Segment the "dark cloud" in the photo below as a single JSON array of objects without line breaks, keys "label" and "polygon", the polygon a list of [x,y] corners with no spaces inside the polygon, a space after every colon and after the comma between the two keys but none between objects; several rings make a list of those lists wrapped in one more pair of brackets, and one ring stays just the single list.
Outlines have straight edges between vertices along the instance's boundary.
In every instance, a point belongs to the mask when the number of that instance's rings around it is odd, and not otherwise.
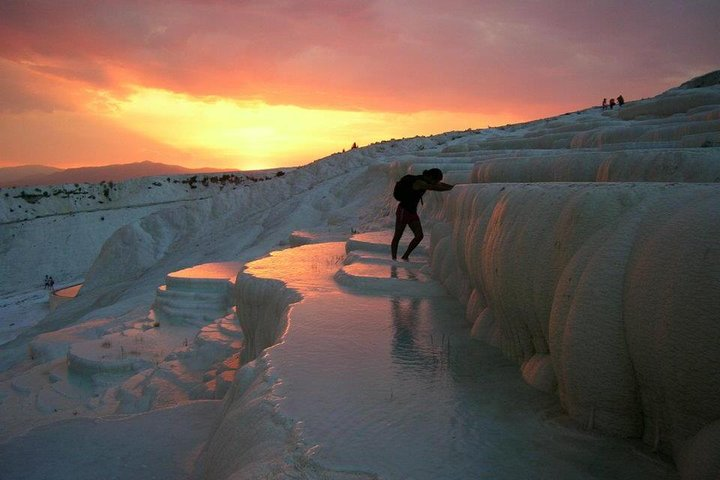
[{"label": "dark cloud", "polygon": [[0,56],[16,62],[32,62],[35,71],[118,92],[128,82],[199,95],[221,95],[314,106],[405,111],[431,109],[496,111],[588,102],[588,91],[600,97],[615,94],[611,89],[623,88],[626,93],[653,94],[706,69],[718,68],[720,2],[712,1],[637,0],[592,2],[543,1],[527,2],[448,0],[305,1],[277,0],[258,1],[184,0],[151,2],[110,0],[102,1],[3,0],[0,4]]},{"label": "dark cloud", "polygon": [[14,114],[31,111],[50,113],[60,110],[74,110],[73,102],[68,97],[67,92],[53,87],[53,82],[49,82],[47,78],[37,75],[14,63],[0,60],[0,113],[10,113]]}]

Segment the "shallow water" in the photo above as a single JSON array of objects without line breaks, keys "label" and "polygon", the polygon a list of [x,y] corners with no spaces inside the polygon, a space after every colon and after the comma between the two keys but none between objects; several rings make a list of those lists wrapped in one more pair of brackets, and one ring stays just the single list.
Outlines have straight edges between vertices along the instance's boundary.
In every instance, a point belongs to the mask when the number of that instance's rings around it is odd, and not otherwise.
[{"label": "shallow water", "polygon": [[390,289],[383,295],[356,294],[340,288],[331,280],[343,252],[343,244],[322,244],[289,250],[251,264],[247,271],[257,276],[279,278],[303,293],[306,299],[291,308],[288,329],[283,341],[268,351],[274,374],[280,379],[281,413],[303,424],[303,439],[309,446],[319,445],[315,458],[322,465],[335,469],[374,472],[385,478],[437,479],[492,478],[674,478],[672,470],[635,450],[630,443],[563,426],[558,400],[523,383],[518,367],[496,349],[470,339],[461,304],[449,297],[426,298],[392,294]]},{"label": "shallow water", "polygon": [[169,276],[175,278],[215,279],[226,279],[234,283],[238,272],[242,269],[243,262],[216,262],[197,265],[170,273]]}]

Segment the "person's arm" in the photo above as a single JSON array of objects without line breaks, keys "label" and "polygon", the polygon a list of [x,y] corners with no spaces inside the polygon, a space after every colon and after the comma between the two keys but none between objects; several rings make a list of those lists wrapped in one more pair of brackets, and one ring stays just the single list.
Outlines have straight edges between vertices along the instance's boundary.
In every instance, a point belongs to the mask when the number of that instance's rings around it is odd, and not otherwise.
[{"label": "person's arm", "polygon": [[430,188],[431,190],[442,191],[446,191],[450,190],[455,186],[450,184],[439,182],[436,184],[431,186],[434,188]]},{"label": "person's arm", "polygon": [[451,189],[455,186],[441,182],[435,183],[436,184],[429,183],[421,179],[417,179],[413,184],[413,190],[423,190],[446,191]]}]

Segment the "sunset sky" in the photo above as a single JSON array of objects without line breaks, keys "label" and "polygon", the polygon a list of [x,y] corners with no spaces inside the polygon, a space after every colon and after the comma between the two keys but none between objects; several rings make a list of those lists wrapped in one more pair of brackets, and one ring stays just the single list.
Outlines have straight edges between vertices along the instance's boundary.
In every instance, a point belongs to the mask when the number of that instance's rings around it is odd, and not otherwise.
[{"label": "sunset sky", "polygon": [[149,160],[192,167],[255,168],[298,165],[347,148],[354,142],[363,145],[384,140],[513,123],[582,109],[622,93],[626,100],[652,96],[696,76],[720,68],[720,0],[689,0],[441,0],[163,0],[0,0],[0,166],[44,164],[63,168]]}]

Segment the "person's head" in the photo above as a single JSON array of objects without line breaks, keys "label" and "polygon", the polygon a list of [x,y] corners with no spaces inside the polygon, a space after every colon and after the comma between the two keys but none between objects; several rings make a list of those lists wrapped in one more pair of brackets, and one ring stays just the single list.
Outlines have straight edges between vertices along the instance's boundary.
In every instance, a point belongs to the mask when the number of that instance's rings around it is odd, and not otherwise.
[{"label": "person's head", "polygon": [[423,171],[423,177],[430,183],[439,183],[443,178],[443,174],[441,170],[437,168],[433,168],[431,169]]}]

